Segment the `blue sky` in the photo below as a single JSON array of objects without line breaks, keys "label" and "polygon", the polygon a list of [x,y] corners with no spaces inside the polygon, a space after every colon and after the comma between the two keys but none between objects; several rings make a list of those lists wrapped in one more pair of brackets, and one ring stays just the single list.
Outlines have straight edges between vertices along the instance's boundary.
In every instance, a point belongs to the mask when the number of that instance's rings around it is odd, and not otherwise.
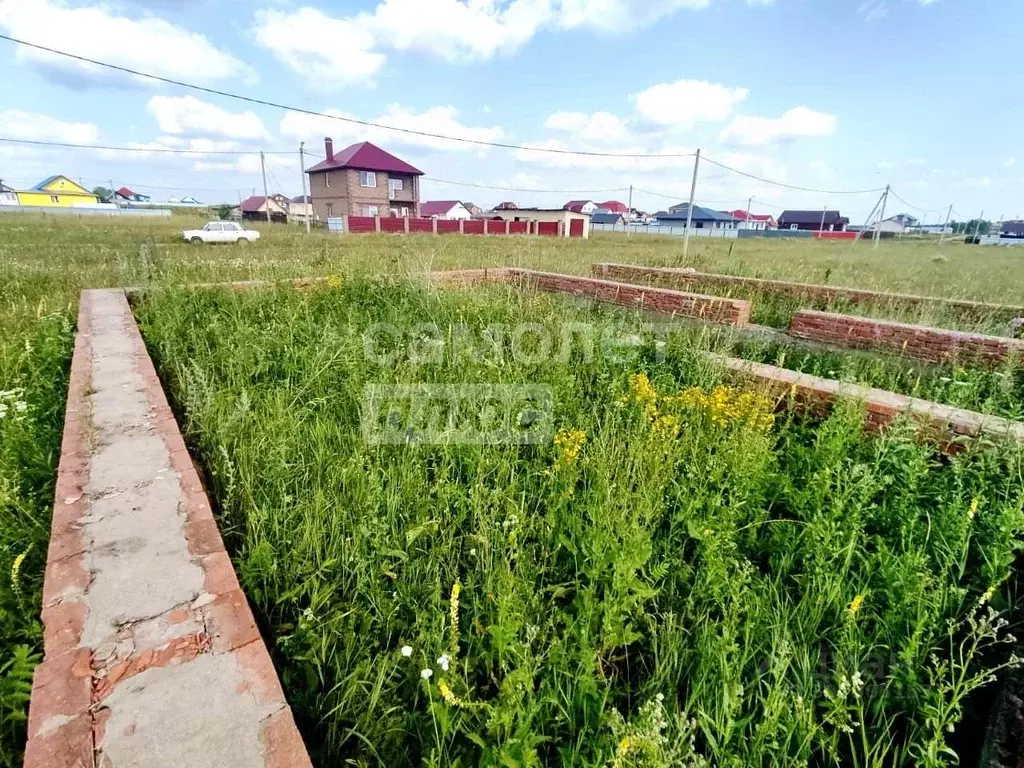
[{"label": "blue sky", "polygon": [[[0,0],[0,31],[31,42],[226,91],[396,126],[536,148],[578,149],[616,154],[687,154],[699,147],[709,158],[758,176],[799,186],[839,191],[875,189],[889,182],[900,196],[927,214],[892,199],[889,209],[939,220],[950,203],[964,216],[1024,216],[1024,143],[1020,138],[1024,101],[1006,96],[1019,84],[1024,2],[953,0],[335,0],[270,2],[261,9],[240,0]],[[687,197],[693,159],[569,156],[424,139],[251,104],[123,76],[0,41],[0,137],[137,147],[292,151],[268,157],[271,191],[299,193],[298,142],[322,155],[325,134],[338,146],[371,139],[425,171],[423,198],[471,200],[486,206],[508,198],[525,205],[560,205],[571,197],[624,200],[632,183],[635,205],[652,211]],[[261,187],[258,157],[252,154],[195,156],[0,145],[0,178],[18,188],[62,172],[92,186],[114,181],[160,197],[191,194],[204,201],[231,200]],[[802,192],[767,184],[706,164],[701,168],[697,201],[715,208],[743,208],[752,195],[754,211],[778,213],[782,207],[838,207],[857,221],[866,217],[879,195]],[[506,191],[447,184],[440,180],[530,190]]]}]

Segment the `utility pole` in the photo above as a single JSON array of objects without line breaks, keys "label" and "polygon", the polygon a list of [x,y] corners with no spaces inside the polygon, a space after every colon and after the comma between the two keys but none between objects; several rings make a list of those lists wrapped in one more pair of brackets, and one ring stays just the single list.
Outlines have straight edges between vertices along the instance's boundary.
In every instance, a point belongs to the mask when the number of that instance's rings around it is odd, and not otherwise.
[{"label": "utility pole", "polygon": [[981,224],[984,219],[984,209],[983,209],[976,224],[974,238],[976,238],[979,236]]},{"label": "utility pole", "polygon": [[260,153],[261,167],[264,195],[264,205],[266,213],[266,219],[268,223],[272,222],[269,203],[269,197],[267,187],[265,163],[265,158],[264,153],[261,149]]},{"label": "utility pole", "polygon": [[311,199],[307,201],[306,175],[304,165],[304,142],[300,142],[299,154],[300,158],[300,167],[302,186],[301,186],[303,198],[303,210],[305,213],[305,219],[306,233],[310,234],[311,223],[310,223],[312,207]]},{"label": "utility pole", "polygon": [[823,232],[824,223],[827,211],[827,203],[823,208],[821,220],[819,228],[819,233]]},{"label": "utility pole", "polygon": [[632,208],[633,186],[632,183],[629,187],[629,192],[627,208],[626,223],[627,240],[630,236],[630,228],[629,228],[632,217]]},{"label": "utility pole", "polygon": [[695,156],[693,175],[687,215],[686,227],[684,235],[684,248],[683,259],[687,258],[691,224],[692,224],[692,211],[694,204],[695,194],[697,182],[701,150],[697,149]]},{"label": "utility pole", "polygon": [[746,208],[746,228],[751,229],[753,228],[751,224],[750,217],[752,202],[755,196],[751,196],[748,200],[748,204]]},{"label": "utility pole", "polygon": [[879,217],[874,236],[874,247],[876,250],[879,246],[881,230],[881,225],[884,220],[887,201],[890,189],[890,185],[887,184],[883,195]]},{"label": "utility pole", "polygon": [[954,205],[950,204],[944,224],[940,232],[940,239],[939,244],[941,245],[944,241],[945,228],[948,228],[951,218],[953,206]]}]

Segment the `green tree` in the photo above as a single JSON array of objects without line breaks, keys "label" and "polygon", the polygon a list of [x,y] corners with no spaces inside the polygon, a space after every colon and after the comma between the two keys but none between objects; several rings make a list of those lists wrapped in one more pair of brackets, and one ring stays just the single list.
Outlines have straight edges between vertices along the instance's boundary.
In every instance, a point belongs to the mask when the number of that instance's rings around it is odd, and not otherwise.
[{"label": "green tree", "polygon": [[97,196],[101,202],[112,202],[115,195],[114,190],[102,186],[98,186],[92,189],[92,194]]}]

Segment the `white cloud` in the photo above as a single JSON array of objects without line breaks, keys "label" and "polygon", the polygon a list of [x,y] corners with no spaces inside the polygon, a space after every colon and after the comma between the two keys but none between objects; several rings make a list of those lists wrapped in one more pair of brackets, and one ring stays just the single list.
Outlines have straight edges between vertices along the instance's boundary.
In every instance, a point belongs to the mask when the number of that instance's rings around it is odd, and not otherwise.
[{"label": "white cloud", "polygon": [[[368,127],[326,117],[289,112],[282,119],[280,129],[282,135],[315,143],[328,135],[335,141],[336,152],[346,142],[367,140],[385,146],[399,144],[448,151],[467,151],[486,152],[488,148],[470,143]],[[375,123],[465,139],[491,142],[500,140],[503,136],[502,127],[467,126],[458,119],[458,112],[453,106],[435,106],[420,112],[392,103],[382,115],[373,119]],[[335,110],[326,110],[326,114],[346,118],[354,116]]]},{"label": "white cloud", "polygon": [[[199,171],[235,172],[247,175],[261,174],[261,164],[259,155],[240,155],[233,158],[212,160],[207,159],[199,160],[193,163],[192,170]],[[276,177],[272,175],[274,170],[289,171],[298,169],[298,159],[290,155],[266,155],[264,159],[269,176],[268,183],[272,194],[277,191],[273,187],[273,183]],[[290,181],[290,177],[284,181]]]},{"label": "white cloud", "polygon": [[778,118],[769,118],[753,116],[737,116],[722,132],[719,137],[721,141],[746,146],[757,146],[794,138],[830,136],[835,133],[837,121],[834,116],[812,110],[806,107],[800,106],[789,110]]},{"label": "white cloud", "polygon": [[748,90],[744,88],[731,88],[721,84],[703,81],[682,79],[672,83],[663,83],[652,86],[630,97],[637,111],[643,118],[660,125],[681,129],[689,128],[699,122],[715,122],[727,119],[736,105],[746,98]]},{"label": "white cloud", "polygon": [[47,115],[14,109],[0,111],[0,134],[10,138],[83,144],[92,144],[98,140],[100,133],[98,127],[91,123],[63,121]]},{"label": "white cloud", "polygon": [[232,113],[189,95],[176,97],[158,95],[151,98],[147,104],[147,109],[156,119],[161,131],[174,135],[217,135],[239,140],[262,140],[268,138],[264,124],[256,114],[250,111],[242,113]]},{"label": "white cloud", "polygon": [[387,60],[384,55],[373,50],[375,41],[372,33],[352,20],[331,17],[314,8],[304,7],[293,13],[274,10],[257,12],[254,33],[256,42],[273,53],[280,61],[315,85],[346,85],[370,83]]},{"label": "white cloud", "polygon": [[274,53],[286,66],[320,83],[347,85],[371,82],[387,61],[383,49],[420,52],[452,63],[489,60],[495,56],[515,52],[544,30],[590,29],[602,32],[614,32],[647,26],[679,10],[705,8],[712,0],[380,0],[371,11],[345,16],[329,16],[310,6],[291,11],[270,10],[257,12],[254,34],[258,43]]},{"label": "white cloud", "polygon": [[1017,159],[1015,156],[1011,156],[1006,159],[1005,164],[1004,164],[1006,168],[1010,168],[1014,167],[1017,163]]},{"label": "white cloud", "polygon": [[888,4],[880,0],[866,0],[857,7],[857,12],[863,16],[865,22],[869,23],[880,20],[888,15],[889,11]]},{"label": "white cloud", "polygon": [[545,127],[554,130],[564,131],[579,139],[590,141],[609,142],[622,141],[628,137],[629,131],[624,121],[616,115],[606,112],[600,111],[595,113],[572,112],[557,112],[550,115],[545,122]]},{"label": "white cloud", "polygon": [[[55,0],[0,0],[0,27],[11,35],[50,47],[94,59],[109,60],[117,64],[163,76],[193,81],[207,82],[243,77],[253,80],[254,72],[237,58],[217,48],[203,35],[186,30],[157,17],[134,19],[115,15],[108,7],[72,7]],[[16,57],[51,73],[76,75],[91,80],[117,80],[126,76],[90,64],[21,46],[16,49]],[[154,82],[141,78],[132,79],[149,85]]]}]

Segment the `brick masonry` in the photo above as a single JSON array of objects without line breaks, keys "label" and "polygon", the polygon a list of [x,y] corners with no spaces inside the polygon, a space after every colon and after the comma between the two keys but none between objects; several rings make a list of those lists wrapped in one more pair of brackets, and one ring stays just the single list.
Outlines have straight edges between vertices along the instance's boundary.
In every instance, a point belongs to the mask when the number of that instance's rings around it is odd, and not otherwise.
[{"label": "brick masonry", "polygon": [[868,290],[785,281],[696,272],[692,270],[603,263],[592,265],[593,274],[598,277],[642,281],[675,287],[684,287],[696,285],[711,285],[723,287],[737,287],[762,292],[770,292],[794,297],[828,302],[840,299],[853,303],[875,303],[908,307],[931,305],[944,305],[967,316],[998,315],[1007,318],[1024,315],[1024,307],[954,299],[872,291]]},{"label": "brick masonry", "polygon": [[507,271],[506,279],[517,281],[522,285],[542,290],[587,297],[602,302],[636,308],[668,315],[692,318],[729,325],[740,326],[747,324],[750,316],[750,303],[744,300],[719,297],[660,288],[654,288],[607,280],[513,268]]},{"label": "brick masonry", "polygon": [[712,355],[734,377],[752,384],[777,397],[790,397],[795,405],[815,411],[826,411],[839,399],[852,399],[863,403],[867,414],[867,425],[878,431],[905,415],[918,424],[923,436],[938,443],[945,453],[954,453],[962,449],[966,439],[1009,440],[1024,444],[1024,423],[978,413],[865,386],[831,380],[782,368],[719,355]]},{"label": "brick masonry", "polygon": [[800,309],[791,319],[788,333],[798,338],[854,348],[887,351],[930,362],[945,362],[955,360],[987,366],[999,366],[1011,355],[1024,360],[1024,340],[921,326],[885,320]]},{"label": "brick masonry", "polygon": [[222,542],[209,504],[122,290],[84,291],[81,299],[43,594],[44,659],[34,674],[24,765],[28,768],[166,767],[179,766],[304,768],[311,765],[272,664]]}]

